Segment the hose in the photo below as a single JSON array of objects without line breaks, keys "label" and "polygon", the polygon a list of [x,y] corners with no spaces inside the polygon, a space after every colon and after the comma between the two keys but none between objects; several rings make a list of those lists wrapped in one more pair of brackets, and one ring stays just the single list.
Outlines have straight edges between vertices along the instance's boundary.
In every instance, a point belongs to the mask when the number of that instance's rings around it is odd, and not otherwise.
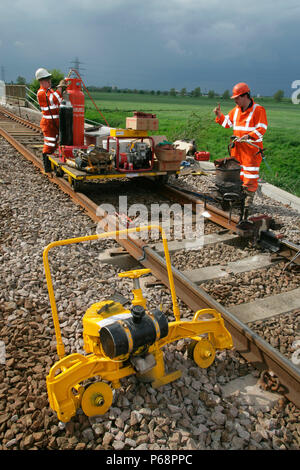
[{"label": "hose", "polygon": [[70,70],[66,78],[70,78],[69,77],[73,71],[78,77],[82,82],[83,86],[89,97],[93,103],[95,107],[98,112],[102,117],[106,123],[109,128],[110,126],[106,119],[99,109],[98,108],[96,104],[92,98],[80,75],[78,71],[75,69],[70,69]]}]

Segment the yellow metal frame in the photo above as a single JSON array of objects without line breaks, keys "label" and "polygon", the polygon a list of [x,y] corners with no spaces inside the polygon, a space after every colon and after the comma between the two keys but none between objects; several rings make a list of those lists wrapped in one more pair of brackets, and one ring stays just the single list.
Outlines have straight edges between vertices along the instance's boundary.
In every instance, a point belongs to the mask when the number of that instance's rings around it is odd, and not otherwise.
[{"label": "yellow metal frame", "polygon": [[161,232],[168,274],[173,307],[173,312],[176,320],[180,319],[180,313],[176,297],[173,275],[167,241],[164,231],[161,226],[149,225],[148,226],[138,227],[127,229],[80,237],[51,242],[44,250],[43,255],[43,260],[48,291],[52,313],[57,343],[57,352],[59,357],[62,358],[65,354],[64,345],[63,345],[56,304],[53,286],[49,264],[48,254],[51,249],[55,247],[62,246],[107,238],[119,237],[121,235],[139,232],[153,229],[157,229]]},{"label": "yellow metal frame", "polygon": [[[141,378],[152,382],[152,387],[158,387],[179,378],[182,371],[176,371],[166,374],[164,365],[162,349],[166,344],[185,338],[191,338],[199,348],[194,353],[194,360],[201,367],[207,367],[213,350],[220,349],[231,349],[233,345],[231,336],[225,327],[221,314],[212,309],[204,309],[197,311],[191,321],[181,321],[176,295],[172,269],[166,235],[161,226],[150,225],[139,227],[51,242],[44,250],[43,259],[47,284],[57,344],[57,352],[60,359],[52,367],[46,379],[50,406],[56,411],[59,419],[64,422],[70,420],[80,406],[84,393],[84,408],[94,415],[97,408],[97,403],[101,403],[99,410],[106,410],[105,400],[111,401],[107,394],[107,387],[101,394],[101,386],[97,394],[85,390],[81,383],[86,380],[96,376],[101,376],[102,380],[110,381],[113,388],[120,388],[120,379],[136,373],[135,369],[123,358],[111,359],[105,356],[99,343],[93,348],[93,335],[88,340],[86,349],[94,351],[86,355],[75,353],[66,356],[60,328],[48,257],[49,251],[55,247],[96,240],[153,229],[158,229],[162,237],[175,321],[169,323],[169,329],[168,334],[165,338],[159,339],[148,349],[148,353],[154,356],[156,364],[148,373],[144,374]],[[145,300],[140,289],[135,289],[133,303],[145,306]],[[131,271],[131,276],[137,277],[150,271],[142,270]],[[204,318],[208,314],[211,318]]]},{"label": "yellow metal frame", "polygon": [[110,132],[110,136],[115,137],[120,137],[139,138],[144,138],[149,136],[148,131],[146,130],[142,130],[126,129],[118,128],[116,129],[111,129]]},{"label": "yellow metal frame", "polygon": [[[50,163],[53,171],[55,166],[60,168],[68,176],[68,180],[71,185],[73,179],[79,181],[97,180],[112,179],[120,179],[138,177],[151,177],[167,175],[169,171],[151,171],[137,172],[133,171],[129,173],[123,173],[97,174],[93,174],[77,175],[73,173],[71,168],[67,168],[66,164],[59,165],[54,159],[49,156]],[[172,171],[173,174],[180,174],[180,170],[176,171]]]}]

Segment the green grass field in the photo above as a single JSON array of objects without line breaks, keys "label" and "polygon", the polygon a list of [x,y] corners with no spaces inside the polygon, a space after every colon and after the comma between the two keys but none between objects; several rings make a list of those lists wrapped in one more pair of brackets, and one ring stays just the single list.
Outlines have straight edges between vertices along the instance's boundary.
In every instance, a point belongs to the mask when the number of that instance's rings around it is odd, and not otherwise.
[{"label": "green grass field", "polygon": [[[195,138],[198,150],[205,150],[211,152],[211,160],[218,158],[224,158],[227,154],[227,147],[232,130],[223,128],[215,123],[213,110],[219,101],[224,115],[235,105],[231,100],[211,99],[204,97],[195,98],[178,96],[174,97],[170,96],[145,94],[107,93],[94,92],[91,96],[111,127],[125,128],[126,116],[132,116],[132,112],[136,110],[155,113],[159,121],[159,130],[154,134],[165,135],[170,142],[180,138]],[[260,175],[263,179],[289,192],[300,196],[300,138],[299,127],[300,105],[295,105],[286,99],[278,103],[270,98],[262,98],[254,100],[265,107],[267,114],[269,126],[264,138],[264,144],[266,160],[262,162]],[[86,95],[86,118],[99,122],[105,123],[95,108],[91,100]]]}]

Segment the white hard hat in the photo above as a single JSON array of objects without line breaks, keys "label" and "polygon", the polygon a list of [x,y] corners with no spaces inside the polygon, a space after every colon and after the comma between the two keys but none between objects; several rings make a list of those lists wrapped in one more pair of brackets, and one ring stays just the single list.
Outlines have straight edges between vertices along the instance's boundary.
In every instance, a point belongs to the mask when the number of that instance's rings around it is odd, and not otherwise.
[{"label": "white hard hat", "polygon": [[51,74],[44,68],[40,68],[36,70],[35,75],[36,79],[39,80],[51,77]]}]

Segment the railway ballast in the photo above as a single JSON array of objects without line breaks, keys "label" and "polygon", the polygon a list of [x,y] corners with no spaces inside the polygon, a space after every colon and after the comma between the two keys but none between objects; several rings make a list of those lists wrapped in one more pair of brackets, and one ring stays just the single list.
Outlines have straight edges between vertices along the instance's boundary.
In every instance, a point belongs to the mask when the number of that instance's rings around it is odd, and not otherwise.
[{"label": "railway ballast", "polygon": [[[56,347],[41,258],[43,248],[52,240],[95,233],[96,225],[81,208],[73,205],[72,201],[29,163],[23,160],[15,150],[1,138],[0,146],[1,188],[0,214],[2,219],[0,256],[2,261],[1,282],[3,288],[0,300],[1,346],[5,352],[0,367],[1,418],[0,431],[1,449],[89,449],[134,450],[253,449],[299,449],[299,436],[297,425],[300,411],[292,404],[274,393],[269,403],[253,403],[239,390],[227,396],[224,387],[235,380],[249,377],[258,380],[260,373],[234,350],[217,353],[215,362],[208,370],[197,368],[189,357],[185,341],[166,347],[166,365],[168,369],[179,368],[183,371],[181,379],[165,386],[163,390],[156,390],[137,381],[134,376],[127,378],[120,390],[116,392],[113,404],[109,412],[101,417],[88,418],[80,412],[67,424],[59,422],[56,415],[48,406],[45,378],[56,357]],[[90,242],[88,246],[66,247],[52,256],[59,314],[67,352],[82,351],[82,316],[86,307],[105,295],[112,295],[117,292],[127,297],[131,285],[116,276],[122,270],[114,264],[100,264],[96,261],[103,249],[117,247],[112,239],[99,242]],[[162,301],[167,316],[171,314],[171,297],[166,287],[158,286],[146,288],[151,307],[155,307]],[[187,319],[193,313],[180,301],[183,314]],[[289,209],[282,208],[288,218]],[[11,172],[12,164],[14,168],[13,178]],[[206,231],[211,224],[206,222]],[[60,207],[59,213],[54,208]]]}]

